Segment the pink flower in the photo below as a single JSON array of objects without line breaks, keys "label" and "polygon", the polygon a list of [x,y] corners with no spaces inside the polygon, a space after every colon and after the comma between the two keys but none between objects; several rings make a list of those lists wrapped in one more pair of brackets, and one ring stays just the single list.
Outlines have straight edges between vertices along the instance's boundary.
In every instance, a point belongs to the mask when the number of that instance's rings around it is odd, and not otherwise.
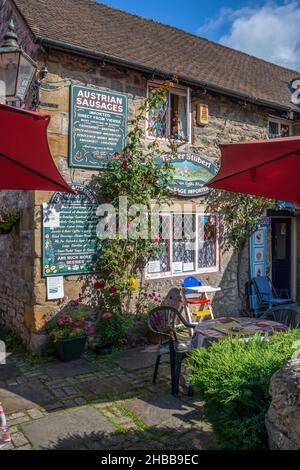
[{"label": "pink flower", "polygon": [[103,289],[105,287],[105,283],[103,282],[95,282],[93,287],[96,289]]},{"label": "pink flower", "polygon": [[105,319],[110,318],[112,317],[112,313],[110,312],[107,312],[103,313],[102,317]]},{"label": "pink flower", "polygon": [[118,289],[114,286],[113,286],[109,288],[109,292],[111,293],[115,293],[117,290]]}]

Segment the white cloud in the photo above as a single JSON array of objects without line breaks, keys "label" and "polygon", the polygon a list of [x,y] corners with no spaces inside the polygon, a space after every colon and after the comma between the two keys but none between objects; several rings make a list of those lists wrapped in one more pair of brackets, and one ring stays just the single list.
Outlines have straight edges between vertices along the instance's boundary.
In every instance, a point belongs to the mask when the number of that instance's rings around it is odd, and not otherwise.
[{"label": "white cloud", "polygon": [[300,70],[300,3],[297,1],[290,1],[280,5],[273,3],[269,3],[261,7],[253,8],[244,8],[237,10],[221,9],[217,17],[209,21],[205,26],[200,28],[198,32],[203,34],[211,32],[225,26],[230,31],[219,39],[219,43],[235,48],[277,64],[285,66],[294,69]]}]

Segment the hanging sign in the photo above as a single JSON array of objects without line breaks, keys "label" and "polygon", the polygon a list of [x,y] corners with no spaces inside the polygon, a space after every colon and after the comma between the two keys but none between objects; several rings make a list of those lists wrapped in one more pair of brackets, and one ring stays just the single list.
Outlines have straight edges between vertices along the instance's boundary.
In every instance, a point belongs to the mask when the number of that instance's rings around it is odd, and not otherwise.
[{"label": "hanging sign", "polygon": [[202,196],[208,193],[211,190],[206,185],[216,174],[218,170],[215,164],[205,156],[192,153],[179,152],[177,155],[168,155],[157,157],[157,164],[163,161],[170,161],[174,167],[174,177],[170,188],[172,193],[179,196],[188,197]]},{"label": "hanging sign", "polygon": [[250,237],[250,269],[251,277],[257,277],[266,276],[267,239],[267,227],[260,226]]},{"label": "hanging sign", "polygon": [[115,152],[121,152],[126,144],[127,128],[127,95],[94,88],[84,87],[74,84],[71,88],[70,123],[70,166],[74,167],[102,169],[109,167],[109,162]]},{"label": "hanging sign", "polygon": [[49,204],[43,204],[43,226],[42,237],[43,259],[43,276],[54,276],[71,275],[84,273],[95,272],[96,268],[97,255],[99,251],[98,240],[96,234],[96,228],[98,220],[96,213],[98,205],[97,197],[90,189],[78,184],[69,185],[77,192],[76,195],[58,192],[54,194]]}]

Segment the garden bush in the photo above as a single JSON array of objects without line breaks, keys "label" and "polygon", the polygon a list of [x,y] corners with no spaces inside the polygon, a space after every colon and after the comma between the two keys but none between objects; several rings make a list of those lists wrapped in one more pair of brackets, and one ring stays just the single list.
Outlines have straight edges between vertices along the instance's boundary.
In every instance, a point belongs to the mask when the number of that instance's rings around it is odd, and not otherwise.
[{"label": "garden bush", "polygon": [[263,342],[259,336],[252,337],[247,343],[237,338],[229,338],[214,344],[208,349],[195,349],[190,352],[189,365],[191,372],[190,382],[202,395],[206,403],[207,416],[212,425],[220,446],[224,449],[236,449],[245,450],[268,449],[267,434],[264,421],[271,399],[268,392],[270,380],[273,373],[281,367],[286,360],[290,359],[293,353],[293,343],[300,338],[300,330],[291,330],[286,333],[277,333]]}]

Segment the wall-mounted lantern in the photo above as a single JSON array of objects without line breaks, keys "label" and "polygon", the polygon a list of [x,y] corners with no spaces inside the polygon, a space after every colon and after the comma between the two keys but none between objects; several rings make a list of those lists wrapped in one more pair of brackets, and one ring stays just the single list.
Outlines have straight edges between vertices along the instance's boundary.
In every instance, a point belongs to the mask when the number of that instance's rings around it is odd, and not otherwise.
[{"label": "wall-mounted lantern", "polygon": [[7,101],[23,101],[25,98],[28,91],[36,70],[36,64],[23,50],[18,44],[18,39],[15,30],[13,20],[11,20],[8,26],[8,30],[5,35],[2,43],[0,47],[0,98],[5,99]]}]

